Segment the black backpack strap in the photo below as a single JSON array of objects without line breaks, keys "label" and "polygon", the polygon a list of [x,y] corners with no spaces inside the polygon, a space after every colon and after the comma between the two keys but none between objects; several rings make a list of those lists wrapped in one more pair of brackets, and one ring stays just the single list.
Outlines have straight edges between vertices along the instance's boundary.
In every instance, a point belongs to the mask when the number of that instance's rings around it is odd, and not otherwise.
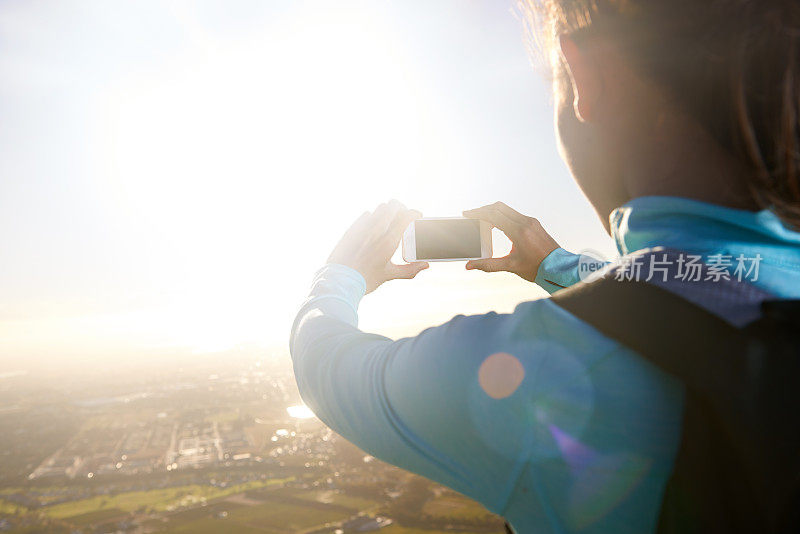
[{"label": "black backpack strap", "polygon": [[739,354],[749,339],[742,331],[702,308],[658,286],[642,282],[618,281],[612,278],[600,278],[590,282],[580,282],[553,295],[551,301],[593,326],[608,337],[613,338],[656,364],[665,371],[678,377],[691,387],[730,389],[741,385],[742,381],[747,379],[747,371],[744,359],[737,358],[727,359],[724,368],[708,354]]},{"label": "black backpack strap", "polygon": [[[783,369],[782,383],[792,383],[800,377],[795,362],[775,365],[774,353],[749,332],[738,329],[713,314],[660,287],[646,283],[600,278],[587,283],[582,282],[553,294],[553,302],[594,327],[605,335],[618,341],[684,383],[686,391],[680,449],[663,499],[658,532],[778,532],[777,524],[794,523],[795,519],[784,517],[787,497],[792,491],[793,476],[787,474],[798,471],[795,459],[789,452],[781,458],[769,458],[780,442],[797,445],[797,433],[786,414],[787,402],[780,406],[763,393],[777,380],[765,380],[766,376]],[[783,428],[764,428],[772,417],[783,418]],[[776,488],[773,482],[785,479],[786,487]],[[783,467],[787,475],[778,472]]]}]

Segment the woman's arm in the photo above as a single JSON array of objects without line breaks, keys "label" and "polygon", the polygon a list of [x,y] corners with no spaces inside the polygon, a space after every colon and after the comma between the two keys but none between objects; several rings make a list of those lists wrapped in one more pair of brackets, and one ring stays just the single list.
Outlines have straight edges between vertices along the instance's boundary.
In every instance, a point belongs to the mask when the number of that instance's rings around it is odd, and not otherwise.
[{"label": "woman's arm", "polygon": [[[396,341],[357,330],[357,309],[360,297],[396,272],[409,277],[422,266],[391,266],[388,261],[411,214],[395,207],[396,214],[388,217],[383,207],[383,219],[399,222],[375,224],[374,214],[366,215],[345,237],[330,258],[338,263],[325,266],[316,276],[311,294],[301,309],[292,330],[291,350],[298,386],[305,402],[326,424],[374,456],[437,481],[482,502],[491,511],[525,522],[528,531],[566,530],[563,522],[585,515],[583,509],[601,506],[607,488],[618,488],[626,503],[614,501],[615,509],[631,507],[647,525],[657,514],[659,497],[677,445],[675,430],[680,419],[680,390],[655,369],[546,299],[521,304],[513,314],[459,317],[417,336]],[[584,466],[585,457],[596,458],[603,478],[596,481],[601,491],[584,502],[574,500],[575,493],[597,477],[594,461]],[[364,243],[384,252],[372,259]]]},{"label": "woman's arm", "polygon": [[[358,330],[356,309],[367,285],[356,271],[340,265],[328,265],[318,273],[309,299],[300,310],[292,332],[291,351],[297,383],[303,399],[322,421],[373,456],[448,486],[484,504],[491,511],[536,527],[524,531],[571,531],[565,526],[609,505],[624,512],[623,517],[637,518],[635,531],[647,531],[657,515],[659,500],[676,449],[681,409],[679,387],[652,366],[546,299],[522,303],[514,313],[459,317],[414,337],[396,341]],[[588,487],[594,489],[576,501]]]},{"label": "woman's arm", "polygon": [[[481,390],[478,380],[478,370],[485,357],[492,353],[515,349],[497,344],[497,337],[511,316],[492,314],[474,317],[458,317],[445,325],[427,330],[417,337],[395,341],[357,330],[357,306],[366,289],[366,283],[358,272],[342,265],[330,264],[320,270],[315,277],[310,296],[299,312],[291,335],[291,351],[297,383],[304,401],[320,419],[343,436],[374,456],[437,481],[479,500],[498,513],[505,503],[526,442],[525,435],[532,431],[527,425],[509,425],[503,436],[475,433],[473,427],[497,401]],[[506,378],[519,386],[524,376]],[[499,441],[493,444],[488,442],[488,436]]]},{"label": "woman's arm", "polygon": [[[432,478],[500,510],[508,496],[513,473],[520,468],[520,451],[524,451],[531,430],[529,424],[511,425],[499,441],[492,431],[489,437],[475,435],[471,413],[480,420],[488,414],[486,403],[504,402],[487,395],[478,385],[478,368],[489,355],[505,351],[519,352],[524,349],[511,347],[506,333],[511,316],[493,314],[477,317],[457,317],[445,325],[427,330],[415,338],[396,341],[357,330],[357,307],[362,296],[392,278],[410,278],[428,266],[424,263],[396,265],[389,261],[407,224],[421,215],[393,201],[361,216],[338,243],[325,267],[316,274],[310,296],[300,310],[292,330],[291,350],[297,382],[303,399],[325,423],[350,440],[381,459]],[[512,373],[504,377],[519,386],[523,378]],[[503,377],[495,375],[493,384],[502,388]]]}]

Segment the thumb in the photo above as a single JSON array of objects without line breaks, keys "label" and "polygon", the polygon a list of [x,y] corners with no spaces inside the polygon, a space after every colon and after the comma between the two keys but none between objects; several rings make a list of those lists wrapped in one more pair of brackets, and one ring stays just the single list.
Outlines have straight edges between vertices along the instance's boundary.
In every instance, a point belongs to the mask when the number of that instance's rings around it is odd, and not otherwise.
[{"label": "thumb", "polygon": [[421,271],[428,268],[429,264],[426,262],[416,262],[412,263],[399,265],[390,262],[387,267],[388,274],[391,279],[412,279]]},{"label": "thumb", "polygon": [[468,261],[466,265],[466,270],[480,270],[486,272],[490,272],[509,271],[509,263],[508,256],[499,258],[489,258],[473,260]]}]

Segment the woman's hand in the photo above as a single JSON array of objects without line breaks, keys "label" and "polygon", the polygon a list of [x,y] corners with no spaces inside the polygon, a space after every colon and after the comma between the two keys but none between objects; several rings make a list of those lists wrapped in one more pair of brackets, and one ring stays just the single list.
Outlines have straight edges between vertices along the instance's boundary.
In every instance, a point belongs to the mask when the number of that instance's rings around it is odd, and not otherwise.
[{"label": "woman's hand", "polygon": [[400,265],[394,264],[390,260],[395,251],[406,228],[412,221],[422,216],[420,212],[407,209],[399,201],[393,200],[378,206],[374,213],[366,212],[349,228],[328,258],[328,263],[335,263],[350,267],[361,273],[365,280],[367,294],[385,282],[394,279],[410,279],[415,277],[418,272],[427,268],[429,263],[421,262]]},{"label": "woman's hand", "polygon": [[505,233],[512,242],[512,248],[509,254],[503,257],[474,260],[470,260],[466,265],[466,269],[475,269],[487,272],[507,271],[516,274],[526,280],[533,282],[537,274],[540,265],[546,256],[559,247],[558,243],[545,231],[537,219],[523,215],[501,202],[497,202],[487,206],[463,212],[464,216],[484,220]]}]

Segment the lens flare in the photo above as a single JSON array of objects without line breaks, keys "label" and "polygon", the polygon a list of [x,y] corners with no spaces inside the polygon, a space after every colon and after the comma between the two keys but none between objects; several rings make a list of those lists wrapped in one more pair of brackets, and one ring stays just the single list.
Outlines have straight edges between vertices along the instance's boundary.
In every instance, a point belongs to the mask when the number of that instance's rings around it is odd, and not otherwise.
[{"label": "lens flare", "polygon": [[479,383],[486,394],[492,398],[497,399],[502,399],[510,396],[515,392],[522,382],[525,375],[525,371],[520,361],[514,356],[509,353],[495,353],[487,357],[481,365],[478,373]]}]

